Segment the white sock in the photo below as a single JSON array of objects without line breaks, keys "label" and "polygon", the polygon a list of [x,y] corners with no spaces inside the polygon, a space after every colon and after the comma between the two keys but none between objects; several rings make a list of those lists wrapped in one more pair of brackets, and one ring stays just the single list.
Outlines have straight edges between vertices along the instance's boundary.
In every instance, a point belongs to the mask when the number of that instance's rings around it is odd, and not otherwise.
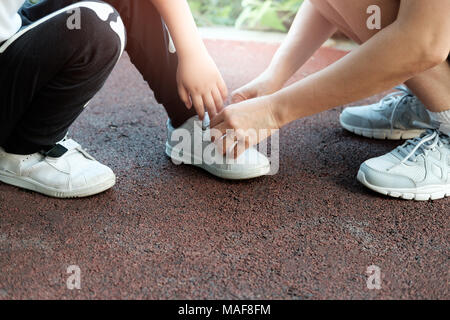
[{"label": "white sock", "polygon": [[440,124],[439,130],[445,134],[450,136],[450,110],[446,110],[448,111],[438,112],[433,112],[429,111],[429,112],[431,116],[432,120],[439,122]]}]

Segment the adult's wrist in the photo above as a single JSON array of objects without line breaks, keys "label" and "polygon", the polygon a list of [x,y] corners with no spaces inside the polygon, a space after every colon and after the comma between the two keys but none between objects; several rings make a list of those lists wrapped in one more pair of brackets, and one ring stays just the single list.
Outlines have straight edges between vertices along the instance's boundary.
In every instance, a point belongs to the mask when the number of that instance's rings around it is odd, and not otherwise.
[{"label": "adult's wrist", "polygon": [[291,116],[291,106],[289,103],[289,99],[286,98],[286,93],[281,90],[269,96],[270,98],[270,106],[272,114],[279,128],[280,128],[287,124],[293,120]]},{"label": "adult's wrist", "polygon": [[292,59],[289,55],[282,52],[283,51],[278,51],[273,58],[269,67],[267,68],[273,73],[279,83],[280,82],[283,86],[294,74],[298,69],[298,68],[292,65]]},{"label": "adult's wrist", "polygon": [[281,70],[273,66],[270,66],[264,71],[263,76],[266,80],[270,82],[275,89],[275,92],[281,89],[287,81],[286,77]]}]

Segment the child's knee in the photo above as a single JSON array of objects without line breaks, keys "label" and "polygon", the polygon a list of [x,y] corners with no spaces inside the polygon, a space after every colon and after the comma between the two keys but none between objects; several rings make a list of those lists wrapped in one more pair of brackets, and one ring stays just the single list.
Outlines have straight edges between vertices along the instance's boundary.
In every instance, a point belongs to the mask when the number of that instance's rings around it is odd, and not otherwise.
[{"label": "child's knee", "polygon": [[79,6],[71,10],[72,16],[68,17],[73,21],[67,23],[68,28],[76,29],[80,32],[82,40],[92,43],[105,54],[108,52],[119,57],[124,50],[126,42],[126,36],[125,27],[119,13],[110,5],[104,2],[88,1],[84,1],[75,4]]}]

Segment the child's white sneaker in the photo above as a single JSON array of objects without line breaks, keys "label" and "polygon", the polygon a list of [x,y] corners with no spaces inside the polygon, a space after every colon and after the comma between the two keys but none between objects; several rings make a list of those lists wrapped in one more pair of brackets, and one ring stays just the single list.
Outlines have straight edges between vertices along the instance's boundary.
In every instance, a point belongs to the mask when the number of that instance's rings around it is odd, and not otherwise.
[{"label": "child's white sneaker", "polygon": [[106,166],[101,164],[82,149],[80,145],[73,140],[69,139],[60,142],[52,149],[45,154],[37,153],[29,155],[21,155],[9,154],[0,147],[0,181],[12,185],[29,190],[44,194],[48,196],[60,198],[73,198],[91,196],[102,192],[114,186],[116,178],[111,169]]},{"label": "child's white sneaker", "polygon": [[370,138],[395,140],[406,139],[411,139],[419,136],[425,131],[422,124],[432,125],[432,120],[430,115],[424,105],[407,89],[403,87],[396,87],[399,91],[388,95],[378,103],[366,106],[352,107],[345,108],[340,117],[340,122],[343,128],[355,134]]},{"label": "child's white sneaker", "polygon": [[249,148],[240,156],[236,159],[229,159],[221,154],[218,154],[215,148],[215,144],[210,141],[209,134],[209,124],[204,125],[197,115],[186,121],[183,125],[176,129],[172,127],[170,120],[167,121],[168,139],[166,143],[166,154],[177,164],[189,164],[197,166],[205,170],[215,176],[225,179],[235,180],[250,179],[269,174],[271,168],[270,163],[266,156],[259,152],[254,148]]},{"label": "child's white sneaker", "polygon": [[389,196],[411,200],[411,199],[422,201],[439,199],[450,196],[450,137],[438,131],[428,130],[422,137],[407,141],[407,142],[386,155],[366,161],[362,164],[357,177],[359,181],[369,188],[375,191]]}]

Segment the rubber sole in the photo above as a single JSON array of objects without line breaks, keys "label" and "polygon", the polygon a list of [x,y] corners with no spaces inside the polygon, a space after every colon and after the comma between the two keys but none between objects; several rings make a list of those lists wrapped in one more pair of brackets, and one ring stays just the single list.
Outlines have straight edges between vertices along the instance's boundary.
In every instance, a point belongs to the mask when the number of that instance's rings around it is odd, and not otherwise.
[{"label": "rubber sole", "polygon": [[[165,154],[170,158],[175,161],[179,163],[196,166],[204,170],[217,177],[228,180],[246,180],[255,178],[266,175],[270,172],[270,164],[266,167],[255,168],[251,170],[247,170],[244,172],[235,172],[228,170],[222,170],[211,165],[201,164],[196,164],[186,163],[179,154],[179,152],[175,152],[176,156],[173,155],[173,148],[166,142]],[[187,156],[192,159],[191,155]]]},{"label": "rubber sole", "polygon": [[363,136],[367,138],[383,140],[406,140],[415,138],[419,136],[426,131],[420,129],[414,130],[402,130],[396,129],[392,130],[388,129],[371,129],[352,126],[345,123],[340,118],[340,123],[342,127],[348,131],[353,133],[357,135]]},{"label": "rubber sole", "polygon": [[406,200],[424,201],[433,200],[437,200],[445,198],[450,196],[450,185],[440,186],[430,186],[413,189],[399,189],[385,188],[373,185],[368,182],[366,178],[365,173],[360,169],[357,176],[358,181],[370,189],[381,194],[395,198],[400,198]]},{"label": "rubber sole", "polygon": [[59,198],[78,198],[87,197],[101,193],[111,188],[115,185],[116,181],[116,177],[114,176],[102,182],[92,186],[86,188],[68,191],[63,191],[52,188],[41,184],[29,178],[23,177],[18,177],[8,172],[0,171],[0,181],[4,183],[18,187],[24,189],[36,192],[50,197]]}]

